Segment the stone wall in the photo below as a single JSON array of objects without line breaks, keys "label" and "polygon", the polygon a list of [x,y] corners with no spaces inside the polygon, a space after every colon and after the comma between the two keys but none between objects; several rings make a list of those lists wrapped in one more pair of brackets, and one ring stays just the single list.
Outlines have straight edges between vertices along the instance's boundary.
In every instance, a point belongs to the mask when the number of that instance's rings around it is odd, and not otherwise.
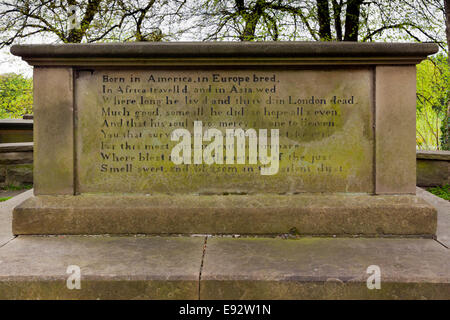
[{"label": "stone wall", "polygon": [[27,142],[33,142],[33,120],[28,116],[23,119],[0,119],[0,144],[8,143]]},{"label": "stone wall", "polygon": [[4,143],[0,144],[0,185],[1,187],[14,185],[15,186],[33,185],[33,142],[22,142],[20,143]]},{"label": "stone wall", "polygon": [[442,186],[450,183],[450,151],[417,151],[417,185],[421,187]]}]

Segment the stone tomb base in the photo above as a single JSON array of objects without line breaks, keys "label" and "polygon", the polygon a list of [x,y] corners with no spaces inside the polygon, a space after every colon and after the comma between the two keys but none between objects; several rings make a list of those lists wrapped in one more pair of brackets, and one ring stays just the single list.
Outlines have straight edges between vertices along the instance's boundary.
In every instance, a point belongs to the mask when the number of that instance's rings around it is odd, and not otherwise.
[{"label": "stone tomb base", "polygon": [[409,235],[425,237],[432,237],[436,234],[437,220],[436,210],[425,201],[413,195],[336,195],[301,194],[297,195],[215,195],[195,196],[191,195],[157,196],[132,195],[117,197],[110,195],[48,196],[33,196],[14,209],[13,220],[13,232],[18,235],[23,234],[259,234],[279,234],[292,233],[306,235],[366,235],[370,236]]},{"label": "stone tomb base", "polygon": [[[416,196],[416,127],[416,65],[439,50],[437,44],[379,43],[316,43],[302,42],[258,43],[163,43],[33,45],[15,46],[10,50],[34,67],[34,197],[14,209],[13,232],[19,234],[227,234],[269,235],[289,233],[307,235],[362,235],[373,236],[394,235],[432,237],[436,234],[436,210]],[[237,163],[238,130],[248,132],[248,149]],[[271,166],[266,168],[267,138],[270,129]],[[232,128],[237,144],[224,142],[224,134]],[[218,140],[211,163],[211,136],[214,132]],[[171,153],[179,147],[183,136],[183,158]],[[249,140],[252,132],[257,132],[258,146]],[[247,149],[246,140],[240,144],[240,151]],[[253,159],[256,151],[259,155],[259,163]],[[227,163],[219,150],[225,151]]]}]

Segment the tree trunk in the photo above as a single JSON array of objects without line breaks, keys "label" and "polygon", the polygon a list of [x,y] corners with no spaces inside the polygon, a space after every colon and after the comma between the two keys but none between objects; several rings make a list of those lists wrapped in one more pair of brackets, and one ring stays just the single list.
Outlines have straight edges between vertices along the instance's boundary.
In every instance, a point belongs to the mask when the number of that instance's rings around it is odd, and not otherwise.
[{"label": "tree trunk", "polygon": [[[449,70],[450,68],[450,0],[444,0],[444,1],[446,28],[447,50],[448,58]],[[442,146],[442,149],[449,150],[450,150],[450,98],[448,95],[447,100],[448,98],[447,105],[447,113],[445,121],[446,121],[446,132],[444,132],[445,136],[445,140]]]},{"label": "tree trunk", "polygon": [[255,35],[257,23],[260,17],[259,16],[252,13],[246,20],[244,29],[242,35],[240,36],[240,40],[243,41],[253,41]]},{"label": "tree trunk", "polygon": [[243,17],[245,21],[244,31],[240,37],[241,42],[242,41],[253,41],[255,37],[256,28],[259,21],[263,13],[264,5],[266,4],[264,0],[258,0],[253,8],[252,7],[251,13],[247,14],[248,13],[243,13]]},{"label": "tree trunk", "polygon": [[347,5],[346,11],[345,30],[344,41],[358,41],[359,25],[360,11],[360,7],[363,1],[364,0],[348,0]]},{"label": "tree trunk", "polygon": [[341,41],[343,40],[342,35],[342,24],[341,20],[342,4],[342,0],[338,1],[340,2],[338,4],[337,0],[332,0],[333,10],[334,24],[336,32],[336,39],[337,41]]},{"label": "tree trunk", "polygon": [[331,29],[330,22],[331,24],[330,15],[328,0],[317,0],[318,17],[319,27],[319,34],[320,40],[325,41],[330,41],[332,37],[331,36]]}]

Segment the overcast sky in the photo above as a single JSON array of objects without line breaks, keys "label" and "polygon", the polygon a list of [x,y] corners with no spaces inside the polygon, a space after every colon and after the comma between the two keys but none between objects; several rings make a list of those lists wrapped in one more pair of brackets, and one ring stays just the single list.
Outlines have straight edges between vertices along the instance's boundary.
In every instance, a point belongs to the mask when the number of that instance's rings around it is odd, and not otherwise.
[{"label": "overcast sky", "polygon": [[[10,47],[0,49],[0,74],[8,73],[12,72],[22,74],[28,77],[32,77],[32,67],[30,66],[19,57],[14,56],[10,52]],[[27,39],[22,41],[23,44],[28,44],[51,43],[57,43],[57,39],[52,37],[48,35],[36,35]]]}]

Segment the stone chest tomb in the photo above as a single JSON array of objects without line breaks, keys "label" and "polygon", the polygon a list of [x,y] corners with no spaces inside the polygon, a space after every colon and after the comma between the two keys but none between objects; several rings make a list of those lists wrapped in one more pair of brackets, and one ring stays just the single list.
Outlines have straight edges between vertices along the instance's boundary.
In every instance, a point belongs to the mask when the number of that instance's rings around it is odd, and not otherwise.
[{"label": "stone chest tomb", "polygon": [[225,43],[142,43],[120,44],[36,45],[13,46],[12,51],[34,66],[35,113],[34,196],[14,210],[13,229],[16,234],[276,234],[292,232],[319,235],[408,235],[433,236],[436,228],[436,210],[415,196],[415,65],[438,49],[434,44],[335,43],[282,42],[278,43]]}]

